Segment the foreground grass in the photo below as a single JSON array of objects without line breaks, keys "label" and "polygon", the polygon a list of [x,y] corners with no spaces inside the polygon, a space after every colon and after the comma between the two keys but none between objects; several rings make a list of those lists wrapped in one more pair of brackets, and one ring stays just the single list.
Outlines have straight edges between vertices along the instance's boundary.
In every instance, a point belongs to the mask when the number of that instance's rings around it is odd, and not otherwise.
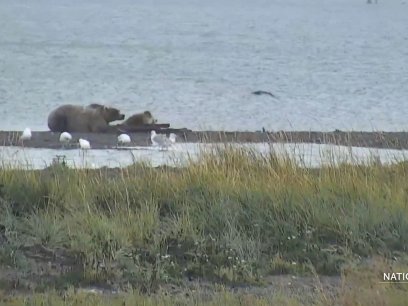
[{"label": "foreground grass", "polygon": [[[299,167],[288,158],[279,158],[272,152],[267,156],[261,156],[249,150],[224,148],[204,153],[198,161],[180,169],[150,167],[144,164],[137,164],[126,169],[74,170],[59,166],[42,171],[30,171],[7,169],[0,170],[0,203],[2,211],[0,218],[0,265],[17,271],[22,280],[26,275],[37,275],[23,285],[36,291],[90,284],[100,284],[122,288],[136,288],[144,293],[156,292],[162,284],[182,284],[185,279],[200,279],[227,284],[250,284],[263,285],[267,276],[286,273],[340,275],[347,265],[378,255],[386,259],[405,259],[408,237],[408,163],[385,166],[379,164],[327,166],[319,169],[307,169]],[[9,289],[18,286],[2,279],[0,284]],[[263,305],[263,300],[253,297],[253,304]],[[59,299],[51,293],[45,298]]]},{"label": "foreground grass", "polygon": [[174,292],[163,289],[153,295],[146,295],[132,289],[116,294],[98,294],[76,289],[72,287],[64,291],[50,290],[44,293],[37,293],[26,295],[11,296],[0,292],[0,303],[10,305],[72,305],[111,305],[115,306],[132,305],[201,305],[223,305],[227,306],[242,305],[261,306],[265,305],[292,306],[311,305],[320,306],[335,305],[348,306],[361,305],[384,306],[405,306],[408,295],[408,287],[404,284],[380,284],[377,276],[391,268],[397,271],[407,271],[408,265],[402,266],[394,262],[390,266],[388,261],[376,256],[369,265],[358,268],[351,266],[343,270],[340,285],[336,294],[327,291],[319,281],[317,276],[315,280],[315,290],[314,294],[305,291],[289,292],[281,288],[266,288],[264,293],[250,289],[233,292],[222,286],[216,285],[209,288],[195,287]]},{"label": "foreground grass", "polygon": [[198,293],[192,292],[182,295],[170,295],[163,293],[157,294],[153,296],[148,296],[135,292],[129,292],[125,294],[113,296],[104,296],[80,292],[75,292],[72,288],[62,294],[54,291],[41,294],[36,294],[26,297],[21,296],[17,297],[6,297],[0,301],[8,305],[39,305],[43,306],[48,305],[52,306],[65,305],[110,305],[114,306],[133,305],[157,305],[161,306],[182,305],[219,306],[217,305],[230,306],[240,305],[261,306],[271,305],[282,306],[292,306],[311,305],[322,306],[335,305],[350,306],[361,305],[384,306],[406,306],[407,291],[402,288],[395,285],[380,286],[368,278],[362,278],[355,275],[347,280],[350,280],[349,286],[342,288],[339,295],[333,298],[326,296],[324,291],[320,292],[311,300],[304,296],[288,296],[284,293],[278,292],[264,296],[259,296],[253,293],[235,294],[227,291],[221,288],[211,294],[206,296]]}]

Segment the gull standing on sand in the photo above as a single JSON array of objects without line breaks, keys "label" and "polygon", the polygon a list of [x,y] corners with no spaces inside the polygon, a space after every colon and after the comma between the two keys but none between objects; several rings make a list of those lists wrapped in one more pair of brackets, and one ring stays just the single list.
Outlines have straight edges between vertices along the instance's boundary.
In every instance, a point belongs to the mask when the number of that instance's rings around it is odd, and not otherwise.
[{"label": "gull standing on sand", "polygon": [[176,134],[172,133],[170,133],[169,138],[169,139],[172,145],[173,144],[176,142],[176,136],[177,138]]},{"label": "gull standing on sand", "polygon": [[89,150],[91,148],[90,143],[90,142],[84,139],[80,138],[79,141],[79,145],[81,150]]},{"label": "gull standing on sand", "polygon": [[169,138],[167,138],[165,134],[157,134],[153,129],[151,132],[151,141],[153,145],[154,146],[158,146],[163,149],[163,148],[167,148],[171,146],[175,141],[176,135],[173,133],[171,133]]},{"label": "gull standing on sand", "polygon": [[131,141],[131,139],[129,135],[125,134],[120,134],[117,139],[118,143],[118,145],[120,144],[124,144],[132,142]]},{"label": "gull standing on sand", "polygon": [[72,138],[71,134],[67,132],[62,132],[64,133],[61,133],[59,140],[63,145],[63,147],[72,140]]},{"label": "gull standing on sand", "polygon": [[25,140],[30,140],[32,137],[31,129],[29,128],[25,128],[20,137],[20,140],[24,141]]}]

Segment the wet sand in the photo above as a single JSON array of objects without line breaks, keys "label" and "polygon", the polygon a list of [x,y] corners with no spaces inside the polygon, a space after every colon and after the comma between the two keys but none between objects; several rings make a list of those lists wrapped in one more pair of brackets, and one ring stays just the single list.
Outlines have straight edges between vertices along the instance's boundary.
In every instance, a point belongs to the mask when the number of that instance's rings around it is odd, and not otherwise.
[{"label": "wet sand", "polygon": [[[401,149],[408,149],[408,132],[367,132],[355,131],[347,132],[339,131],[329,132],[307,131],[280,131],[274,132],[264,131],[247,132],[211,131],[192,131],[185,129],[178,130],[174,129],[165,129],[157,133],[166,133],[175,132],[177,135],[177,142],[201,143],[221,143],[219,142],[256,143],[268,142],[275,143],[307,143],[330,144],[363,147],[378,148]],[[22,143],[19,139],[21,131],[0,131],[0,145],[5,146],[23,146],[33,148],[60,149],[62,144],[59,141],[59,133],[54,133],[47,131],[33,131],[31,140]],[[69,147],[73,149],[78,147],[77,142],[80,137],[89,140],[93,149],[106,149],[115,148],[117,144],[117,136],[120,132],[114,132],[110,133],[72,133],[73,139]],[[150,146],[150,131],[128,133],[133,141],[128,146]]]}]

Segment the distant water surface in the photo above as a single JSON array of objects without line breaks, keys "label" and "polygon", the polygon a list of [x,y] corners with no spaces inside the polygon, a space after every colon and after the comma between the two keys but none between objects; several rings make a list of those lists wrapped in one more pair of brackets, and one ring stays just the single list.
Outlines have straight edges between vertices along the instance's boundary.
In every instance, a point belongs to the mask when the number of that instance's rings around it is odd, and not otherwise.
[{"label": "distant water surface", "polygon": [[[129,114],[149,109],[162,122],[169,122],[172,126],[199,129],[259,130],[263,127],[272,130],[332,130],[336,129],[373,130],[406,130],[408,125],[408,5],[401,0],[379,0],[379,4],[367,5],[365,0],[152,0],[89,0],[85,1],[73,0],[0,0],[0,129],[22,129],[27,126],[37,130],[47,130],[46,120],[51,109],[63,103],[86,104],[92,102],[111,103]],[[279,98],[251,95],[254,90],[268,90]]]}]

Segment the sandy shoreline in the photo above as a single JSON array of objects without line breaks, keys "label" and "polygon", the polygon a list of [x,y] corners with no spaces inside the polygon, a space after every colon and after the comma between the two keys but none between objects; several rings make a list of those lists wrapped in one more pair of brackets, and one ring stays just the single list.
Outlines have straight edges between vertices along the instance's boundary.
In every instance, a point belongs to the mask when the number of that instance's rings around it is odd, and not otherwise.
[{"label": "sandy shoreline", "polygon": [[[200,143],[239,142],[256,143],[269,142],[276,143],[280,142],[287,143],[318,143],[331,144],[361,147],[399,149],[408,149],[408,132],[375,132],[353,131],[349,132],[337,131],[332,132],[304,131],[251,132],[209,131],[197,131],[181,130],[176,132],[178,142]],[[117,141],[117,133],[73,133],[73,142],[70,147],[77,148],[76,142],[80,138],[84,138],[90,141],[93,149],[107,149],[116,147]],[[36,148],[58,149],[62,146],[59,141],[59,133],[54,133],[47,131],[32,131],[33,136],[31,140],[23,142],[25,147]],[[19,138],[21,131],[0,131],[0,145],[5,146],[21,146],[22,144]],[[150,146],[150,132],[140,132],[128,133],[132,140],[131,146]],[[158,133],[165,133],[165,131],[161,131]],[[168,134],[170,130],[166,132]]]}]

